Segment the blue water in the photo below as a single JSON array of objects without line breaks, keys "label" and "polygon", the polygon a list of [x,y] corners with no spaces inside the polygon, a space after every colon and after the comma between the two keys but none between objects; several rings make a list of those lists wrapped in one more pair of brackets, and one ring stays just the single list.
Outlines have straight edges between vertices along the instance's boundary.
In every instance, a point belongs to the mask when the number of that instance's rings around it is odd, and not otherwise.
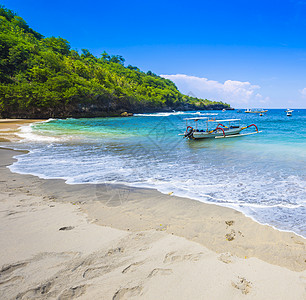
[{"label": "blue water", "polygon": [[[306,213],[305,171],[306,167],[306,110],[295,110],[292,117],[287,117],[283,110],[269,110],[265,116],[241,113],[235,111],[217,112],[216,119],[241,118],[242,124],[256,124],[263,133],[236,138],[203,140],[197,141],[184,139],[177,134],[184,132],[186,128],[184,118],[188,117],[205,116],[207,112],[186,112],[147,114],[126,118],[106,118],[53,120],[22,128],[20,135],[25,139],[18,144],[19,148],[32,150],[29,154],[18,156],[18,161],[11,166],[12,171],[37,175],[44,178],[64,178],[69,184],[84,183],[121,183],[133,186],[155,188],[164,193],[172,192],[176,195],[235,208],[261,223],[272,225],[279,229],[293,231],[306,237],[305,217]],[[255,131],[250,128],[248,132]]]}]

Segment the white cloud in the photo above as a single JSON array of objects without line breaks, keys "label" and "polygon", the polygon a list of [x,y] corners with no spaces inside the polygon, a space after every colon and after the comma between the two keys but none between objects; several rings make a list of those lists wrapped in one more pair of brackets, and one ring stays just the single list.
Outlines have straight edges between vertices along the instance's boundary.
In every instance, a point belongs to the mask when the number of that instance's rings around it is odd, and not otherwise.
[{"label": "white cloud", "polygon": [[[159,75],[165,78],[172,80],[177,86],[180,91],[185,94],[191,94],[195,95],[199,98],[206,98],[211,100],[222,101],[226,102],[233,105],[247,105],[245,104],[256,106],[256,103],[265,103],[269,101],[269,97],[263,97],[260,93],[256,92],[260,89],[260,86],[251,84],[250,82],[243,82],[239,81],[227,80],[223,83],[205,78],[202,78],[194,76],[190,76],[183,74],[178,74],[174,75]],[[305,90],[305,96],[306,94],[306,88]]]},{"label": "white cloud", "polygon": [[299,90],[299,92],[303,95],[301,96],[306,96],[306,88],[301,89],[303,90]]}]

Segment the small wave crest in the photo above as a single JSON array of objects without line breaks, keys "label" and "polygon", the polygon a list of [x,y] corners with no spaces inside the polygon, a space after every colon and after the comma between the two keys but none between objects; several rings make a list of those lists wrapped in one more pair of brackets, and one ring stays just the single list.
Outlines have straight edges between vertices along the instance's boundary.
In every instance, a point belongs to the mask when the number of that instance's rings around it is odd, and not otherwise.
[{"label": "small wave crest", "polygon": [[163,117],[179,115],[197,115],[201,116],[210,115],[208,116],[214,115],[218,115],[218,113],[204,113],[199,111],[197,112],[187,112],[180,111],[176,112],[161,112],[157,113],[139,114],[134,114],[134,116],[149,117]]},{"label": "small wave crest", "polygon": [[[16,135],[20,137],[22,140],[19,142],[28,141],[35,141],[54,142],[59,140],[59,138],[39,134],[39,131],[34,131],[34,126],[37,124],[35,123],[31,123],[33,124],[21,126],[18,132],[16,132]],[[48,120],[40,122],[38,123],[46,123],[51,121],[55,119],[48,119]]]}]

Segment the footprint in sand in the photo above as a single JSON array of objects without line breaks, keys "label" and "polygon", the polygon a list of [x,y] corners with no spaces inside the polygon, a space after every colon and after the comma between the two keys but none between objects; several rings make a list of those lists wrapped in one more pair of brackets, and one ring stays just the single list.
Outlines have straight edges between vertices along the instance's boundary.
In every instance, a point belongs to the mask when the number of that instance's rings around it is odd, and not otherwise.
[{"label": "footprint in sand", "polygon": [[247,280],[243,277],[238,277],[238,281],[237,282],[233,282],[232,280],[232,286],[237,289],[241,291],[243,295],[244,293],[245,295],[249,293],[252,286],[251,282]]},{"label": "footprint in sand", "polygon": [[108,255],[112,255],[113,254],[120,253],[124,252],[124,248],[120,247],[116,247],[118,248],[110,249],[107,254]]},{"label": "footprint in sand", "polygon": [[58,300],[67,300],[76,298],[84,294],[86,290],[86,285],[79,285],[81,286],[72,287],[64,291],[63,292],[58,298]]},{"label": "footprint in sand", "polygon": [[122,300],[126,299],[126,300],[131,298],[132,297],[139,296],[142,290],[142,287],[140,286],[134,286],[136,287],[128,288],[123,288],[118,290],[114,295],[112,299],[113,300]]},{"label": "footprint in sand", "polygon": [[82,277],[86,279],[90,279],[102,276],[103,275],[108,272],[109,272],[109,267],[107,266],[101,266],[99,267],[95,267],[86,269],[83,274]]},{"label": "footprint in sand", "polygon": [[225,223],[227,226],[231,226],[234,225],[235,221],[231,220],[227,221],[225,221]]},{"label": "footprint in sand", "polygon": [[3,266],[1,270],[0,271],[0,275],[1,277],[10,275],[12,272],[20,268],[24,267],[29,263],[27,262],[21,262],[23,263],[19,263],[8,265]]},{"label": "footprint in sand", "polygon": [[40,298],[44,295],[45,296],[47,296],[54,284],[54,282],[50,281],[46,283],[39,286],[35,288],[30,289],[22,293],[19,293],[16,297],[16,299],[36,299]]},{"label": "footprint in sand", "polygon": [[153,269],[148,276],[148,278],[150,278],[157,275],[170,275],[172,274],[172,270],[171,269],[167,269],[157,268],[155,269]]},{"label": "footprint in sand", "polygon": [[165,257],[163,262],[166,263],[172,262],[185,261],[198,261],[203,253],[202,252],[193,254],[181,255],[176,254],[176,252],[169,252],[171,253],[167,253]]},{"label": "footprint in sand", "polygon": [[232,229],[231,232],[225,235],[227,241],[233,241],[235,239],[236,235],[235,230]]},{"label": "footprint in sand", "polygon": [[129,265],[129,266],[122,270],[123,275],[124,274],[130,272],[136,271],[138,266],[142,265],[144,263],[142,262],[135,262],[137,263],[133,263]]},{"label": "footprint in sand", "polygon": [[20,276],[15,276],[6,280],[0,281],[0,286],[3,285],[9,285],[13,284],[17,281],[23,281],[24,279],[24,277]]},{"label": "footprint in sand", "polygon": [[146,246],[141,248],[137,251],[146,251],[152,247]]},{"label": "footprint in sand", "polygon": [[241,231],[238,231],[238,233],[241,237],[245,237],[244,236]]},{"label": "footprint in sand", "polygon": [[234,258],[232,254],[228,252],[226,253],[221,253],[218,258],[221,261],[227,264],[232,263],[234,260]]},{"label": "footprint in sand", "polygon": [[22,213],[19,211],[9,211],[7,214],[7,216],[10,216],[15,214]]}]

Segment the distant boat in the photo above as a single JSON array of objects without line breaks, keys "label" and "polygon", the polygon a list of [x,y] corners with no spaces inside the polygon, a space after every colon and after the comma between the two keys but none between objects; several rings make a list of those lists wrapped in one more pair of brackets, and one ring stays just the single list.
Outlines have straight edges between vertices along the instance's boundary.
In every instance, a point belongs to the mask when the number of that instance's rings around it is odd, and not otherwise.
[{"label": "distant boat", "polygon": [[257,113],[260,114],[265,113],[269,110],[262,110],[264,109],[258,110],[259,109],[250,110],[252,109],[247,109],[243,112],[248,113]]},{"label": "distant boat", "polygon": [[222,108],[222,112],[225,112],[226,111],[225,107],[223,110]]},{"label": "distant boat", "polygon": [[292,116],[292,112],[295,110],[288,109],[285,111],[287,116]]}]

